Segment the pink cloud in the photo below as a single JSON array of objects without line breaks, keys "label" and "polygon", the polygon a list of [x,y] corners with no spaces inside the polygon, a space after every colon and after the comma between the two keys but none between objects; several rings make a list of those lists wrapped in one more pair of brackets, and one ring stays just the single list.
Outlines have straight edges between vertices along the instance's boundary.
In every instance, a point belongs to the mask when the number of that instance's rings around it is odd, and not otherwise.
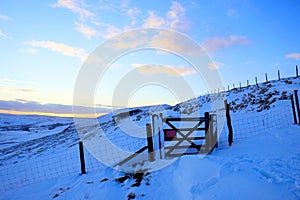
[{"label": "pink cloud", "polygon": [[291,54],[286,54],[285,57],[287,58],[296,59],[294,60],[299,60],[300,58],[300,54],[298,53],[289,53]]},{"label": "pink cloud", "polygon": [[214,53],[221,50],[222,49],[230,47],[234,45],[246,45],[250,43],[250,41],[246,38],[248,37],[242,36],[232,35],[228,37],[214,37],[208,38],[202,43],[202,47],[207,51],[211,53]]}]

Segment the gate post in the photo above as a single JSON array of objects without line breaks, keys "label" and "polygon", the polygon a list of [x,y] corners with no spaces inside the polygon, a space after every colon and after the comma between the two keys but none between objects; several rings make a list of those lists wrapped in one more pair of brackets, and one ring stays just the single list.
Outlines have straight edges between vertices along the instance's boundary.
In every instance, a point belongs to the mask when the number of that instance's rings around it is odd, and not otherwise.
[{"label": "gate post", "polygon": [[148,152],[148,157],[150,162],[152,162],[156,159],[153,158],[155,157],[154,152],[153,141],[151,124],[148,124],[147,122],[146,127],[147,136]]},{"label": "gate post", "polygon": [[[210,132],[211,136],[211,149],[215,149],[213,148],[218,147],[218,137],[217,126],[215,127],[213,126],[217,124],[214,124],[214,120],[216,119],[216,114],[211,114],[210,116],[210,120],[209,124],[211,133]],[[214,129],[216,129],[215,133],[214,130]]]},{"label": "gate post", "polygon": [[153,154],[155,155],[155,159],[164,159],[164,141],[163,126],[163,121],[162,114],[152,114],[152,132],[153,144],[155,151],[159,151],[158,152],[157,154]]},{"label": "gate post", "polygon": [[211,143],[210,122],[209,117],[210,119],[210,116],[208,112],[205,112],[204,114],[204,118],[208,119],[206,120],[205,121],[205,150],[207,154],[210,151]]}]

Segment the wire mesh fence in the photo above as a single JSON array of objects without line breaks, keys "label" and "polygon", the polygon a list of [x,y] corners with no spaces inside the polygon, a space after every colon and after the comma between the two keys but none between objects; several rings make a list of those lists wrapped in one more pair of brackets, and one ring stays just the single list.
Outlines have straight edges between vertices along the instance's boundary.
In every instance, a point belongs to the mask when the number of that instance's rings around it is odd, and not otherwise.
[{"label": "wire mesh fence", "polygon": [[[79,174],[81,173],[79,151],[74,150],[63,153],[54,155],[41,158],[37,158],[23,162],[18,163],[0,167],[0,190],[1,192],[12,189],[18,187],[27,185],[55,178]],[[87,169],[90,170],[100,169],[104,167],[102,163],[97,160],[85,149],[85,158]]]},{"label": "wire mesh fence", "polygon": [[[0,192],[22,186],[64,176],[80,174],[81,172],[79,151],[76,147],[63,153],[52,155],[51,154],[38,158],[30,159],[25,162],[1,166],[0,167]],[[234,135],[234,142],[260,134],[292,125],[293,123],[290,101],[282,101],[281,104],[273,108],[259,112],[235,112],[231,113],[232,123]],[[129,152],[133,153],[141,147],[146,145],[146,133],[145,128],[130,130],[131,132],[136,131],[134,137],[124,133],[120,135],[121,131],[117,131],[107,137],[117,146],[122,147]],[[85,162],[87,171],[106,169],[106,167],[85,149]],[[228,148],[228,130],[226,124],[218,125],[219,138],[218,143],[218,148],[221,149]],[[102,156],[111,157],[111,152],[108,148],[106,151],[102,152]],[[116,162],[121,160],[126,157],[117,154],[116,160],[111,161]],[[219,114],[217,121],[225,121],[220,119],[226,117]],[[136,136],[144,135],[144,138]]]},{"label": "wire mesh fence", "polygon": [[[271,109],[260,112],[237,112],[231,113],[232,124],[233,128],[233,141],[239,141],[259,134],[263,134],[270,131],[293,125],[293,117],[291,108],[290,101],[282,101],[281,105],[278,106]],[[228,130],[225,124],[219,132],[219,140],[218,144],[220,149],[227,148],[228,146]],[[224,117],[226,116],[218,116],[218,118]]]}]

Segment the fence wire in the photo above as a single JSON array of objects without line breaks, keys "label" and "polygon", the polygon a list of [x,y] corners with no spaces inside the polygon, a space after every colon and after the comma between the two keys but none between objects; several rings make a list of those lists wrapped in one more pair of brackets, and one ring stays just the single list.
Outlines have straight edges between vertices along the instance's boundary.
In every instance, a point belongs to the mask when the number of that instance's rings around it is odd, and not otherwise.
[{"label": "fence wire", "polygon": [[[234,142],[235,142],[251,137],[267,132],[289,126],[293,125],[293,120],[291,107],[289,101],[285,101],[282,105],[271,109],[260,112],[231,112],[231,118],[233,130],[233,138]],[[218,144],[220,149],[228,148],[228,130],[226,122],[219,133],[219,140]],[[224,117],[226,116],[218,116],[218,118]]]},{"label": "fence wire", "polygon": [[[77,148],[67,149],[65,153],[58,154],[45,158],[45,157],[30,159],[25,162],[1,166],[0,167],[0,190],[1,192],[22,186],[60,177],[77,174],[81,173],[79,152]],[[260,112],[235,112],[231,114],[234,137],[233,136],[234,142],[260,134],[264,134],[265,132],[293,125],[291,109],[288,100],[280,106]],[[146,135],[144,128],[142,134],[145,135],[145,138],[133,137],[128,137],[128,135],[112,134],[108,136],[111,141],[117,145],[115,146],[123,147],[127,150],[133,152],[146,145]],[[107,166],[105,166],[95,158],[85,149],[85,161],[87,171],[98,170],[104,169]],[[218,148],[221,149],[228,148],[228,131],[225,120],[224,126],[218,126],[219,139],[218,144]],[[112,154],[108,148],[106,152],[102,152],[103,156],[109,157]],[[225,118],[225,116],[218,115],[218,120]],[[118,159],[119,161],[125,158],[120,156]],[[137,135],[141,133],[135,133]]]}]

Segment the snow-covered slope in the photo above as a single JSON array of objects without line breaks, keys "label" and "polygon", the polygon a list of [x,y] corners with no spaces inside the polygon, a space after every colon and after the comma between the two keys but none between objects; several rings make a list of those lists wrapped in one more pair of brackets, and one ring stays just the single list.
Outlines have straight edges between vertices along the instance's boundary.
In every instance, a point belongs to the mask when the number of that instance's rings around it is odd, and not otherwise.
[{"label": "snow-covered slope", "polygon": [[[0,181],[1,189],[0,199],[56,198],[67,199],[158,199],[200,199],[204,198],[217,199],[251,199],[255,198],[280,199],[300,199],[300,153],[299,126],[293,125],[289,96],[295,89],[300,89],[300,78],[288,78],[277,81],[232,90],[216,94],[210,94],[193,99],[174,106],[163,105],[119,110],[98,118],[100,126],[109,140],[117,146],[129,152],[134,152],[145,145],[145,124],[150,122],[149,112],[155,112],[162,109],[165,116],[186,116],[193,114],[203,115],[205,111],[211,112],[212,108],[211,103],[213,99],[226,97],[231,106],[232,121],[234,130],[234,145],[228,149],[226,126],[220,132],[220,147],[211,154],[201,159],[197,156],[184,156],[171,165],[156,172],[146,172],[142,174],[128,174],[116,171],[101,164],[86,151],[86,163],[88,174],[79,176],[80,170],[77,144],[79,140],[73,120],[68,118],[28,116],[0,115]],[[85,124],[86,137],[95,137],[95,127]]]},{"label": "snow-covered slope", "polygon": [[56,178],[17,188],[1,193],[1,199],[106,199],[223,199],[300,199],[300,142],[299,138],[300,126],[292,126],[284,129],[267,132],[263,135],[260,135],[235,144],[231,148],[217,151],[201,159],[197,156],[184,156],[177,160],[173,165],[156,172],[140,174],[125,174],[103,167],[96,170],[90,171],[85,175],[77,175],[77,174]]}]

